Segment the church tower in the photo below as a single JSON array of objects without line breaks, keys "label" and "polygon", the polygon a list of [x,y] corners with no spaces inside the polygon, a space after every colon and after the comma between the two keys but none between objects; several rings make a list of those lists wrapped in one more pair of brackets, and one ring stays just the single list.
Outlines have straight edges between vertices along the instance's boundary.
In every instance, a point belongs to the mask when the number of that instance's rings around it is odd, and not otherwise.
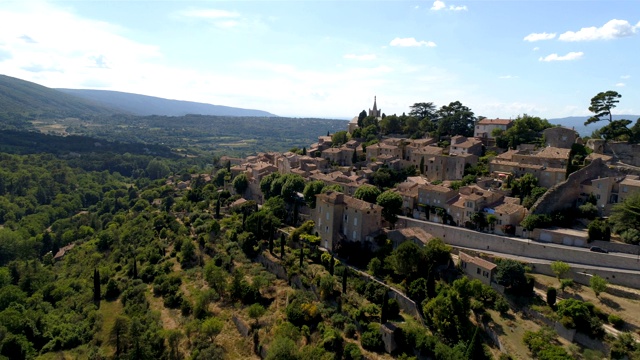
[{"label": "church tower", "polygon": [[376,97],[377,96],[374,96],[374,100],[373,109],[369,109],[369,111],[368,116],[372,116],[376,118],[381,118],[382,110],[377,108]]}]

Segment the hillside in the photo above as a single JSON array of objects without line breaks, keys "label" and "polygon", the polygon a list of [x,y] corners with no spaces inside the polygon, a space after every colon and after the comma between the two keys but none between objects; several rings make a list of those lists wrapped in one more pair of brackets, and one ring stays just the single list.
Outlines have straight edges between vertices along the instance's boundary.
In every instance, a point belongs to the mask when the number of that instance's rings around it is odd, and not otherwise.
[{"label": "hillside", "polygon": [[[584,126],[584,122],[591,116],[575,116],[571,117],[548,119],[548,121],[553,124],[558,124],[566,127],[573,128],[582,136],[591,135],[592,132],[605,124],[605,122],[591,124],[588,126]],[[640,115],[615,115],[612,117],[616,120],[625,119],[633,121],[633,123],[640,118]]]},{"label": "hillside", "polygon": [[113,110],[107,108],[94,102],[83,99],[49,88],[30,82],[0,74],[0,115],[3,113],[27,113],[34,114],[49,113],[74,115],[81,114],[89,114],[96,115],[113,113]]},{"label": "hillside", "polygon": [[173,100],[143,95],[115,91],[97,90],[75,89],[58,89],[59,91],[98,103],[104,106],[114,108],[124,112],[142,116],[156,115],[165,116],[183,116],[189,114],[221,116],[241,116],[272,117],[276,115],[261,110],[247,109],[187,101]]}]

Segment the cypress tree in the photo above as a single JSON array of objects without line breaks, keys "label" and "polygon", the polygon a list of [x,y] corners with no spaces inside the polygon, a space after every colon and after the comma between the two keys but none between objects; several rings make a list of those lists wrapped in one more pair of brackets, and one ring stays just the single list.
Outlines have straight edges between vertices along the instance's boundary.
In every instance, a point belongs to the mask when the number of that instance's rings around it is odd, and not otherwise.
[{"label": "cypress tree", "polygon": [[304,156],[308,154],[307,153],[306,147],[303,147],[302,151],[302,155]]},{"label": "cypress tree", "polygon": [[228,173],[231,173],[231,163],[229,159],[226,164],[226,168]]},{"label": "cypress tree", "polygon": [[99,272],[97,268],[94,268],[94,302],[98,304],[99,305],[101,297],[101,293],[100,276]]},{"label": "cypress tree", "polygon": [[347,281],[349,269],[346,265],[344,267],[342,279],[342,293],[345,294],[346,294],[347,288]]},{"label": "cypress tree", "polygon": [[352,165],[354,165],[358,162],[357,151],[354,149],[352,157]]},{"label": "cypress tree", "polygon": [[280,241],[280,251],[281,259],[284,259],[285,245],[285,235],[283,234],[281,234]]},{"label": "cypress tree", "polygon": [[424,155],[421,159],[419,167],[420,167],[420,173],[421,175],[424,174],[424,166],[425,164]]},{"label": "cypress tree", "polygon": [[331,257],[331,258],[329,266],[329,271],[331,276],[335,275],[334,274],[334,256],[332,252]]},{"label": "cypress tree", "polygon": [[137,261],[135,255],[133,258],[133,265],[132,274],[134,279],[138,277],[137,265]]},{"label": "cypress tree", "polygon": [[304,258],[304,244],[301,244],[300,251],[300,268],[304,267],[303,266]]},{"label": "cypress tree", "polygon": [[220,212],[221,204],[220,197],[219,195],[216,204],[215,213],[215,217],[219,219],[220,217]]},{"label": "cypress tree", "polygon": [[383,324],[387,322],[388,312],[388,296],[387,291],[385,291],[383,297],[381,307],[381,324]]}]

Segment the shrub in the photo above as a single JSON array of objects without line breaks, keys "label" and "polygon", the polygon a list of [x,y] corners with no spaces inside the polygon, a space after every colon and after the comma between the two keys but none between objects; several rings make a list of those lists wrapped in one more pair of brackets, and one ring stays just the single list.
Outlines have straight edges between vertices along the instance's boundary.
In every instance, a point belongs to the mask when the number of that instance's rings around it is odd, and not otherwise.
[{"label": "shrub", "polygon": [[614,328],[619,329],[621,329],[624,325],[624,320],[618,316],[614,314],[612,314],[608,316],[608,320]]},{"label": "shrub", "polygon": [[361,341],[362,346],[366,349],[371,351],[378,352],[384,350],[384,346],[381,334],[378,327],[373,324],[369,324],[369,329],[362,334]]},{"label": "shrub", "polygon": [[554,287],[550,287],[547,289],[547,293],[546,296],[547,296],[546,300],[548,305],[552,307],[555,305],[557,297],[557,291]]},{"label": "shrub", "polygon": [[344,360],[360,360],[363,358],[360,349],[356,344],[352,343],[347,343],[344,348],[344,350],[343,354]]},{"label": "shrub", "polygon": [[355,325],[351,323],[344,325],[344,333],[345,337],[350,338],[354,338],[357,330]]}]

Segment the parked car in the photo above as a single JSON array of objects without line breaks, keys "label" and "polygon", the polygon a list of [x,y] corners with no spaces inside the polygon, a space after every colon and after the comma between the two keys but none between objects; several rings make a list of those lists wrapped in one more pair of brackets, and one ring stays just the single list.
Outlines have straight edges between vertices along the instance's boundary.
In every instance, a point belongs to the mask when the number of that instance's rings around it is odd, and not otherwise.
[{"label": "parked car", "polygon": [[608,250],[602,248],[597,246],[592,246],[591,248],[590,246],[590,251],[595,252],[604,253],[608,253]]}]

